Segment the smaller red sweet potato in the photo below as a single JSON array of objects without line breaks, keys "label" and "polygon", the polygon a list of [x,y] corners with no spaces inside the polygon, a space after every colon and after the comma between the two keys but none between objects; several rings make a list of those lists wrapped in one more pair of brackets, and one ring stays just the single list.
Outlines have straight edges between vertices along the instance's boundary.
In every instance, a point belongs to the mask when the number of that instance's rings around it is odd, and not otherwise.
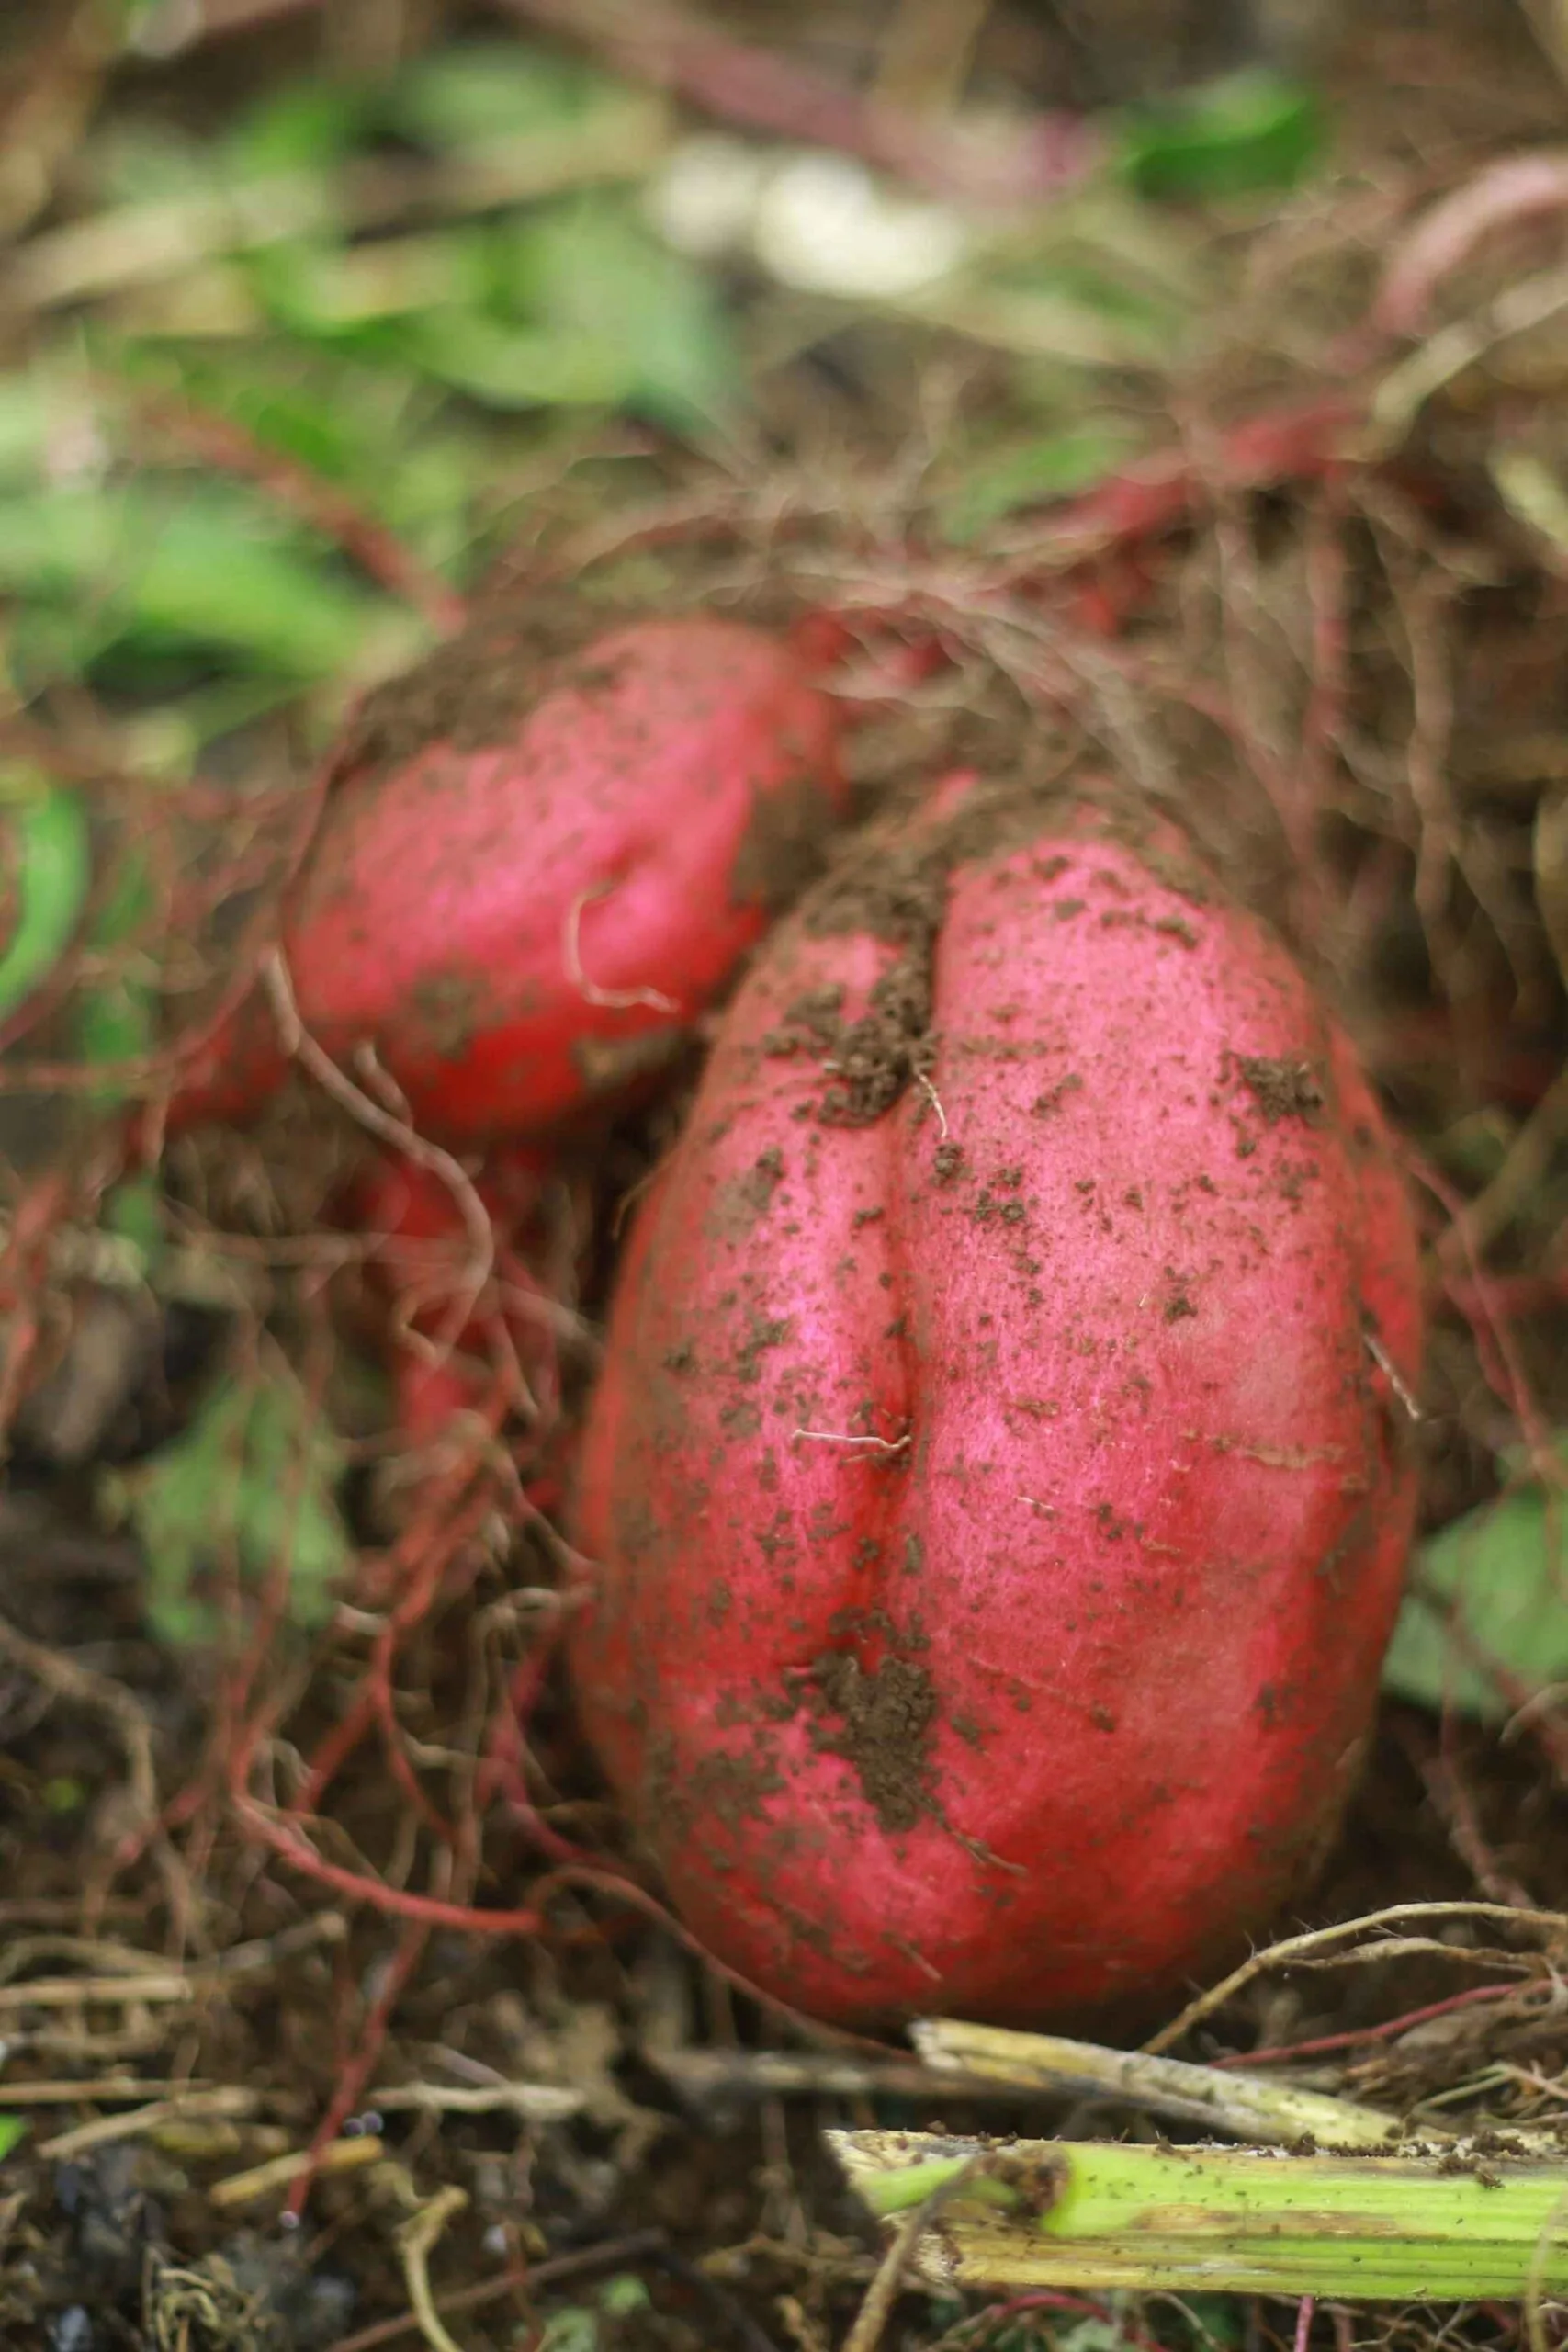
[{"label": "smaller red sweet potato", "polygon": [[[336,762],[322,827],[283,919],[283,942],[305,1027],[339,1061],[369,1045],[423,1127],[451,1139],[541,1132],[626,1092],[669,1065],[770,920],[808,875],[844,800],[834,702],[813,683],[809,654],[741,623],[700,615],[627,624],[542,670],[516,647],[475,635],[369,702]],[[177,1120],[250,1108],[282,1074],[255,1004],[188,1077],[174,1110]]]}]

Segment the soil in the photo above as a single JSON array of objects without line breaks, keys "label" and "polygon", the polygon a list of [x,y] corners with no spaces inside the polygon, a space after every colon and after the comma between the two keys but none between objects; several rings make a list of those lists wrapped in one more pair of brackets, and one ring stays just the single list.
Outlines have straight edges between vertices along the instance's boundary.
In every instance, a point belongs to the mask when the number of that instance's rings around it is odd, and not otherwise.
[{"label": "soil", "polygon": [[1321,1125],[1326,1100],[1324,1074],[1308,1063],[1261,1057],[1237,1057],[1237,1061],[1246,1085],[1258,1102],[1267,1123],[1271,1126],[1287,1118],[1295,1118],[1309,1125]]},{"label": "soil", "polygon": [[[586,601],[566,596],[528,603],[519,598],[480,616],[409,671],[374,690],[361,704],[334,763],[337,776],[373,776],[402,765],[434,742],[446,742],[461,752],[479,752],[507,741],[547,690],[559,682],[586,646],[615,624],[616,616]],[[590,687],[603,670],[581,673],[579,682]]]},{"label": "soil", "polygon": [[843,1757],[853,1767],[864,1795],[883,1829],[892,1835],[910,1829],[925,1815],[935,1811],[931,1792],[929,1749],[937,1710],[936,1691],[925,1668],[890,1655],[868,1669],[853,1653],[830,1652],[817,1659],[812,1670],[812,1704],[818,1718],[812,1738],[822,1750]]}]

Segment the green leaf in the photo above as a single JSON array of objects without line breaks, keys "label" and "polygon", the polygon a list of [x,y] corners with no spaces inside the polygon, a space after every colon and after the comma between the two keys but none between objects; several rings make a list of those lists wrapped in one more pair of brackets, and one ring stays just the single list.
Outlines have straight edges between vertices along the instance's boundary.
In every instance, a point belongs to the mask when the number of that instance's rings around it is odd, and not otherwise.
[{"label": "green leaf", "polygon": [[0,2162],[15,2150],[26,2134],[27,2125],[24,2118],[12,2114],[0,2114]]},{"label": "green leaf", "polygon": [[217,647],[302,678],[326,677],[354,662],[367,637],[374,608],[371,599],[326,578],[321,569],[248,521],[236,507],[191,499],[158,516],[158,528],[123,591],[130,613],[141,627]]},{"label": "green leaf", "polygon": [[607,2279],[598,2291],[601,2309],[611,2318],[624,2318],[649,2310],[652,2301],[646,2282],[635,2273],[619,2273]]},{"label": "green leaf", "polygon": [[513,229],[508,269],[512,300],[521,312],[574,345],[605,374],[619,373],[626,402],[678,432],[712,424],[731,413],[739,397],[740,370],[717,295],[706,275],[659,242],[621,198],[596,193],[548,208]]},{"label": "green leaf", "polygon": [[345,160],[376,129],[378,96],[371,86],[348,81],[314,77],[290,83],[253,109],[217,147],[216,154],[233,172],[245,178],[332,167]]},{"label": "green leaf", "polygon": [[1085,491],[1123,464],[1142,445],[1142,437],[1131,425],[1108,420],[1081,424],[1002,449],[987,448],[952,482],[938,503],[938,519],[945,538],[964,545],[982,536],[990,526],[1019,510]]},{"label": "green leaf", "polygon": [[143,481],[119,487],[66,485],[0,499],[0,588],[64,609],[70,623],[61,649],[86,660],[127,634],[221,652],[306,682],[329,677],[354,664],[387,607],[382,601],[329,571],[304,541],[265,514],[262,504],[220,483],[195,479],[175,489]]},{"label": "green leaf", "polygon": [[343,1465],[342,1449],[296,1381],[280,1373],[226,1380],[211,1393],[197,1417],[177,1440],[118,1481],[118,1491],[144,1547],[150,1571],[150,1616],[160,1636],[177,1645],[212,1642],[220,1628],[201,1591],[212,1569],[231,1560],[247,1583],[260,1583],[288,1558],[290,1619],[307,1630],[325,1622],[352,1556],[352,1546],[334,1498]]},{"label": "green leaf", "polygon": [[73,395],[64,383],[53,381],[41,370],[0,376],[0,481],[35,481],[43,467],[51,436],[59,433],[62,418],[86,408],[79,386]]},{"label": "green leaf", "polygon": [[553,2314],[547,2322],[539,2344],[539,2352],[597,2352],[601,2338],[599,2322],[593,2311],[586,2307],[570,2305]]},{"label": "green leaf", "polygon": [[408,322],[402,346],[408,356],[438,380],[484,404],[504,410],[556,406],[612,406],[631,395],[633,378],[627,355],[574,334],[508,325],[474,312],[441,311]]},{"label": "green leaf", "polygon": [[1295,186],[1318,161],[1325,144],[1325,125],[1314,96],[1297,83],[1262,68],[1244,70],[1184,96],[1128,113],[1122,119],[1111,167],[1144,198],[1211,198]]},{"label": "green leaf", "polygon": [[378,351],[395,355],[398,347],[387,323],[434,310],[483,301],[490,288],[484,240],[471,232],[453,231],[419,239],[375,241],[347,249],[327,239],[290,241],[265,248],[250,256],[245,265],[250,280],[276,322],[294,334],[374,356]]},{"label": "green leaf", "polygon": [[1383,1669],[1383,1688],[1393,1696],[1435,1709],[1448,1706],[1488,1723],[1504,1720],[1514,1707],[1483,1668],[1489,1659],[1531,1690],[1568,1679],[1568,1497],[1531,1484],[1512,1491],[1453,1521],[1422,1547]]},{"label": "green leaf", "polygon": [[408,137],[441,153],[547,133],[553,136],[587,114],[606,88],[602,78],[566,57],[515,43],[474,43],[441,48],[407,65],[394,85],[386,103],[387,119]]},{"label": "green leaf", "polygon": [[77,795],[45,784],[30,771],[12,769],[0,782],[27,795],[8,814],[15,846],[6,862],[15,876],[18,905],[16,922],[0,958],[0,1018],[10,1014],[48,977],[69,947],[85,907],[91,882],[92,854],[88,821]]}]

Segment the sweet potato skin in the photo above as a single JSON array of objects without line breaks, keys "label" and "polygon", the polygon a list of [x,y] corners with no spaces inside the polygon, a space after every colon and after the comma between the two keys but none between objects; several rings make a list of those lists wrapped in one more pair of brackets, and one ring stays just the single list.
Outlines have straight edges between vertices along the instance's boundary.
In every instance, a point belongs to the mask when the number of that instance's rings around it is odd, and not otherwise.
[{"label": "sweet potato skin", "polygon": [[1006,2021],[1077,2020],[1150,2001],[1220,1960],[1312,1873],[1355,1777],[1395,1609],[1414,1501],[1397,1400],[1377,1356],[1414,1381],[1421,1345],[1416,1241],[1382,1124],[1345,1038],[1280,943],[1165,840],[1133,841],[1086,808],[1010,825],[953,863],[927,940],[928,1027],[889,1108],[864,1068],[902,1016],[912,935],[868,863],[865,920],[848,883],[809,899],[767,945],[730,1011],[682,1144],[642,1213],[619,1280],[603,1377],[580,1464],[578,1540],[600,1573],[572,1651],[583,1720],[689,1924],[720,1959],[790,2004],[853,2025],[941,2010]]},{"label": "sweet potato skin", "polygon": [[[682,1050],[698,1018],[814,865],[845,802],[836,707],[788,642],[736,621],[699,614],[626,624],[541,669],[537,693],[488,730],[467,718],[389,759],[371,730],[338,759],[317,840],[283,915],[282,940],[306,1029],[339,1061],[369,1046],[406,1098],[415,1123],[450,1141],[543,1133],[638,1089]],[[285,1069],[263,1008],[254,1003],[184,1080],[173,1116],[243,1115],[277,1086]]]}]

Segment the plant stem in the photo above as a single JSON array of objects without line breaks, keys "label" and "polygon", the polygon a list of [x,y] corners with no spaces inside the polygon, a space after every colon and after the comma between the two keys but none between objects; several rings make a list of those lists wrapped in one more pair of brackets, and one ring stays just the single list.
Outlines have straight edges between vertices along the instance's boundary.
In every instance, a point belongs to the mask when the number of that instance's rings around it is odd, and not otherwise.
[{"label": "plant stem", "polygon": [[1041,2141],[996,2143],[877,2132],[828,2134],[851,2185],[878,2219],[894,2220],[947,2188],[939,2222],[920,2240],[912,2267],[927,2282],[946,2288],[1189,2290],[1427,2301],[1515,2298],[1568,2289],[1568,2157],[1459,2154],[1460,2147],[1392,2156],[1298,2155],[1242,2150]]},{"label": "plant stem", "polygon": [[1258,2143],[1289,2145],[1308,2137],[1335,2149],[1386,2150],[1402,2134],[1399,2120],[1380,2110],[1259,2077],[1063,2039],[984,2027],[950,2019],[931,2019],[914,2024],[910,2036],[925,2064],[935,2072],[983,2076],[1067,2096],[1108,2098]]}]

